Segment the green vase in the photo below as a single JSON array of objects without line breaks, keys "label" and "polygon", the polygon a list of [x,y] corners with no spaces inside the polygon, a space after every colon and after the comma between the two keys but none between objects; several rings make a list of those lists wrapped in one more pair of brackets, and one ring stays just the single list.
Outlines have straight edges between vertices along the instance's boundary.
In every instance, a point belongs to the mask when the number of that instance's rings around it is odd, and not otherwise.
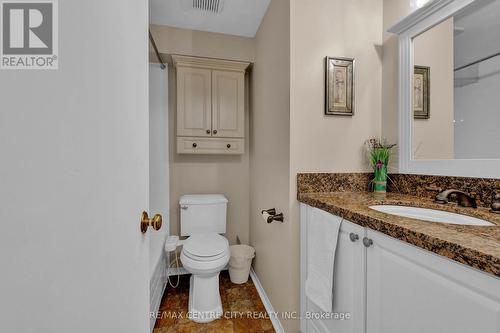
[{"label": "green vase", "polygon": [[377,167],[375,168],[374,173],[373,185],[373,189],[375,193],[386,193],[387,187],[387,167],[385,164],[380,167],[381,168]]}]

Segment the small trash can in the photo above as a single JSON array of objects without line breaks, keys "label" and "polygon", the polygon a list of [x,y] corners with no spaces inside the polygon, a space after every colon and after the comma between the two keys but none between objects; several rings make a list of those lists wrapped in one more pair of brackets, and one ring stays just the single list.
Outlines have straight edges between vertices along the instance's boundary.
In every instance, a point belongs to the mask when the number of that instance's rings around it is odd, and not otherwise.
[{"label": "small trash can", "polygon": [[241,284],[247,282],[250,270],[252,260],[255,256],[255,250],[253,247],[246,245],[231,245],[230,248],[229,273],[231,282],[237,284]]}]

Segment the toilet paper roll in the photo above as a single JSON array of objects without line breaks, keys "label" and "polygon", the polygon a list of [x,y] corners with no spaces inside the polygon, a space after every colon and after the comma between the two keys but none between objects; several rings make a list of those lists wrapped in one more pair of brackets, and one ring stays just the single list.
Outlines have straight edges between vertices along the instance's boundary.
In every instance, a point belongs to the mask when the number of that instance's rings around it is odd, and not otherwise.
[{"label": "toilet paper roll", "polygon": [[272,216],[271,215],[265,211],[262,213],[262,217],[265,222],[268,223],[268,218]]}]

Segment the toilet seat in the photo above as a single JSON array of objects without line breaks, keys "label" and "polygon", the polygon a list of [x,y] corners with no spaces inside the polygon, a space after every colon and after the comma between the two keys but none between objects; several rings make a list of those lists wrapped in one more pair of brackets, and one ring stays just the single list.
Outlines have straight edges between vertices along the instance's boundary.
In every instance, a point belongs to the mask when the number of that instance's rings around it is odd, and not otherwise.
[{"label": "toilet seat", "polygon": [[182,251],[186,257],[196,261],[213,261],[229,255],[229,244],[226,238],[216,233],[202,233],[200,234],[195,234],[189,237],[184,243]]},{"label": "toilet seat", "polygon": [[222,258],[230,255],[229,252],[230,251],[225,251],[217,255],[213,256],[197,256],[192,254],[187,251],[184,250],[183,252],[184,256],[194,261],[201,262],[206,262],[215,261]]}]

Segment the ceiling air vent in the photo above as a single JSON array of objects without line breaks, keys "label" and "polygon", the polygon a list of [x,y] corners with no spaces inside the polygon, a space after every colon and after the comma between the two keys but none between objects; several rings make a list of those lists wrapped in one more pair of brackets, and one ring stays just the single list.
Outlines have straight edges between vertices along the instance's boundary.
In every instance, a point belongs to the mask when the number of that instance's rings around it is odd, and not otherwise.
[{"label": "ceiling air vent", "polygon": [[219,13],[221,12],[223,8],[224,0],[190,0],[188,1],[192,3],[192,8],[198,10],[207,11],[213,13]]}]

